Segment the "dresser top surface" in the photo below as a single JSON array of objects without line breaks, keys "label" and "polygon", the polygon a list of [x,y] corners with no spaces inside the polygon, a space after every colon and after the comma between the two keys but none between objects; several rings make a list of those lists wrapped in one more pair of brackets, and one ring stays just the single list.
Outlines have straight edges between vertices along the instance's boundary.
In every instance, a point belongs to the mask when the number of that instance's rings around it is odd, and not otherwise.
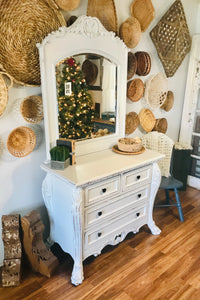
[{"label": "dresser top surface", "polygon": [[71,183],[77,186],[85,185],[90,183],[96,181],[128,171],[136,169],[152,163],[161,159],[165,156],[155,151],[146,149],[142,154],[134,155],[124,155],[118,154],[114,152],[110,149],[106,150],[93,153],[78,157],[76,157],[76,164],[72,166],[68,166],[65,170],[59,170],[51,169],[50,164],[43,163],[41,166],[42,169],[48,173],[54,174],[57,176],[67,180]]}]

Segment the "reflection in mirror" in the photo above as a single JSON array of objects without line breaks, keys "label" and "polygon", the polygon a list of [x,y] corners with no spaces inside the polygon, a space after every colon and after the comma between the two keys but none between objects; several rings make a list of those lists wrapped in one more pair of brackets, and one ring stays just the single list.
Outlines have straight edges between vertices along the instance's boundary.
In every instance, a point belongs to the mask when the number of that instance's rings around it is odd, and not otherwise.
[{"label": "reflection in mirror", "polygon": [[116,103],[117,87],[116,83],[117,71],[116,65],[109,60],[99,55],[89,53],[91,54],[79,54],[72,57],[68,57],[56,64],[56,79],[58,111],[59,135],[60,138],[76,139],[77,140],[95,138],[114,133],[116,129],[116,114],[117,110]]}]

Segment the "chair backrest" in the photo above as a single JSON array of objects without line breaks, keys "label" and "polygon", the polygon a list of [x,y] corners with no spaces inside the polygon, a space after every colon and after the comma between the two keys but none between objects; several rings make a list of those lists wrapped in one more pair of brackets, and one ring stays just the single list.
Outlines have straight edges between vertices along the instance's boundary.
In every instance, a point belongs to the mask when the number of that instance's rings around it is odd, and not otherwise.
[{"label": "chair backrest", "polygon": [[164,158],[158,162],[161,171],[161,175],[166,177],[170,176],[170,168],[172,152],[174,144],[174,141],[165,134],[158,132],[154,131],[148,133],[141,137],[144,147],[148,149],[154,150],[165,155],[165,158]]}]

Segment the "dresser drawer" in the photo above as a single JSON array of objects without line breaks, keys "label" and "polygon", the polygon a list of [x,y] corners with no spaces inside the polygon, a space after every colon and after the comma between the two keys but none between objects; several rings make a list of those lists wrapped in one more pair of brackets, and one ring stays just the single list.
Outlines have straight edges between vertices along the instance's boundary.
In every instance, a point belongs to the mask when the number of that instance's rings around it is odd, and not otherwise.
[{"label": "dresser drawer", "polygon": [[116,200],[112,201],[108,201],[96,206],[91,208],[87,208],[85,211],[85,228],[90,227],[88,226],[96,225],[100,222],[104,221],[107,217],[108,218],[121,214],[122,211],[127,210],[127,208],[131,208],[132,206],[136,207],[142,204],[146,203],[149,196],[149,185],[147,185],[141,189],[141,188],[137,190],[133,193],[126,196],[118,197]]},{"label": "dresser drawer", "polygon": [[118,243],[124,239],[127,233],[132,231],[137,232],[139,228],[148,222],[147,211],[147,206],[139,206],[141,207],[131,209],[125,214],[123,214],[117,218],[115,218],[111,221],[101,225],[98,229],[94,230],[89,230],[85,232],[84,239],[84,258],[90,255],[95,254],[99,254],[103,247],[109,244],[114,245]]},{"label": "dresser drawer", "polygon": [[132,171],[128,172],[123,174],[123,178],[122,179],[123,185],[122,187],[123,191],[133,190],[134,189],[140,186],[151,182],[152,167],[151,166],[147,166],[147,167],[142,168]]},{"label": "dresser drawer", "polygon": [[116,176],[110,179],[104,180],[96,184],[91,185],[85,188],[85,206],[87,206],[96,202],[100,200],[102,200],[108,197],[117,196],[120,192],[120,176]]}]

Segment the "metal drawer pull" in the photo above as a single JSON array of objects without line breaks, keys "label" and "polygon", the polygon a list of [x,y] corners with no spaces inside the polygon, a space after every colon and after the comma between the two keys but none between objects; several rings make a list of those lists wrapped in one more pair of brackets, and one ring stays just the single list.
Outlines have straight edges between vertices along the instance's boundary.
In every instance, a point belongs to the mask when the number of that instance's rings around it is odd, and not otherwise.
[{"label": "metal drawer pull", "polygon": [[137,177],[137,179],[138,181],[141,177],[139,174]]},{"label": "metal drawer pull", "polygon": [[102,193],[104,193],[108,190],[105,188],[104,188],[102,189]]},{"label": "metal drawer pull", "polygon": [[139,198],[143,195],[141,194],[142,193],[138,194],[138,198]]},{"label": "metal drawer pull", "polygon": [[98,234],[98,236],[99,238],[102,234],[100,231]]},{"label": "metal drawer pull", "polygon": [[140,215],[139,211],[137,214],[136,212],[136,216],[139,217]]},{"label": "metal drawer pull", "polygon": [[102,211],[99,211],[98,214],[98,216],[101,216],[102,215]]}]

